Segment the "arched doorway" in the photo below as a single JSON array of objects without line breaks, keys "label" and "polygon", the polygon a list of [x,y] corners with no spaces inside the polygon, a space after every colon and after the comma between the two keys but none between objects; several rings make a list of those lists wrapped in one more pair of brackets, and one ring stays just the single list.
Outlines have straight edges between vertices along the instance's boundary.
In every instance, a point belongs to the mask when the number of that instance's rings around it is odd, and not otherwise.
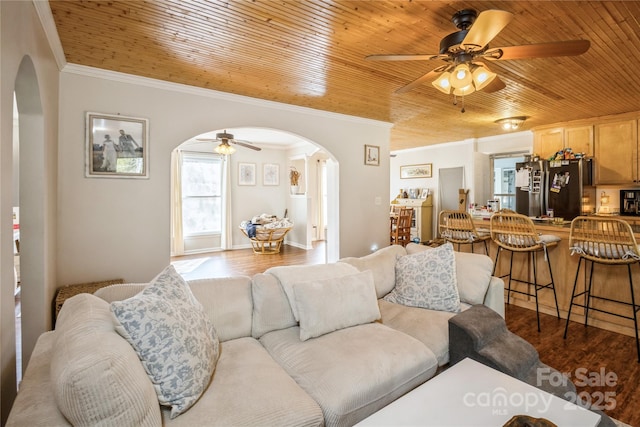
[{"label": "arched doorway", "polygon": [[[262,213],[271,213],[282,216],[286,210],[296,225],[288,237],[288,244],[307,249],[311,248],[311,242],[317,239],[326,240],[327,254],[337,254],[339,250],[338,230],[332,230],[337,224],[338,200],[337,177],[328,175],[337,173],[337,163],[332,155],[319,145],[300,136],[283,130],[251,127],[236,127],[216,130],[195,136],[181,144],[174,150],[172,172],[172,214],[172,255],[177,256],[214,250],[238,248],[249,245],[238,229],[240,222]],[[215,139],[216,134],[224,131],[233,134],[235,139],[252,143],[263,150],[256,151],[237,145],[234,153],[222,160],[229,186],[226,190],[230,194],[227,200],[231,215],[226,228],[232,237],[230,245],[222,246],[220,233],[209,236],[197,235],[188,236],[179,230],[182,214],[176,206],[185,195],[176,195],[182,185],[176,175],[180,175],[183,162],[176,159],[186,157],[193,158],[204,152],[208,156],[214,156],[218,141],[201,141],[205,139]],[[289,169],[294,165],[302,170],[304,187],[298,194],[290,194]],[[248,182],[240,182],[238,173],[241,167],[249,170],[254,176]],[[265,181],[265,174],[275,171],[278,179]],[[336,236],[330,240],[327,235]]]},{"label": "arched doorway", "polygon": [[[13,203],[18,205],[20,214],[20,295],[21,306],[20,325],[22,342],[17,347],[21,352],[16,359],[22,364],[21,371],[26,366],[39,335],[50,327],[50,320],[47,315],[50,311],[50,300],[47,296],[48,270],[53,267],[46,265],[46,235],[45,228],[47,209],[46,187],[48,183],[46,178],[47,166],[46,155],[48,151],[45,146],[44,137],[44,119],[38,80],[33,62],[29,56],[24,56],[17,73],[14,87],[17,116],[15,128],[17,132],[18,161],[14,162],[18,170],[13,173],[14,188],[17,193]],[[3,286],[3,294],[14,293],[13,283],[10,290]],[[4,327],[9,320],[3,315],[3,330],[9,330]],[[11,322],[16,321],[12,315]]]}]

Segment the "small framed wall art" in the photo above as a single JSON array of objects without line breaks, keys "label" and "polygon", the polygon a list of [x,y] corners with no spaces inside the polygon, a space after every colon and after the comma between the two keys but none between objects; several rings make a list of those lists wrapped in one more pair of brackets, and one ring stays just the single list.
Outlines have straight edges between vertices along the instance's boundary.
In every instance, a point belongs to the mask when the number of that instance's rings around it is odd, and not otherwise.
[{"label": "small framed wall art", "polygon": [[238,185],[243,186],[249,186],[256,185],[256,163],[238,163]]},{"label": "small framed wall art", "polygon": [[380,147],[371,145],[365,145],[364,160],[364,165],[370,165],[379,166],[380,162]]},{"label": "small framed wall art", "polygon": [[279,186],[279,164],[263,164],[263,186]]},{"label": "small framed wall art", "polygon": [[407,178],[432,178],[432,166],[431,162],[426,164],[421,164],[400,166],[400,178],[404,179]]},{"label": "small framed wall art", "polygon": [[85,177],[126,178],[148,178],[149,174],[148,146],[149,132],[148,119],[106,114],[86,112],[86,142]]}]

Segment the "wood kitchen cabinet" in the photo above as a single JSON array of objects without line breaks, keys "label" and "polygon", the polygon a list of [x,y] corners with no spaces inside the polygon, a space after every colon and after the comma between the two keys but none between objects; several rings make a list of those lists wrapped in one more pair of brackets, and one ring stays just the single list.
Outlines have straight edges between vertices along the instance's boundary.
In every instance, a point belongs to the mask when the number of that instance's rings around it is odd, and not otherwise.
[{"label": "wood kitchen cabinet", "polygon": [[638,120],[633,120],[614,121],[595,124],[595,170],[596,181],[598,185],[612,184],[626,184],[638,182]]},{"label": "wood kitchen cabinet", "polygon": [[564,148],[571,148],[573,153],[584,153],[586,157],[593,157],[594,153],[594,133],[592,124],[583,126],[566,127],[564,130]]},{"label": "wood kitchen cabinet", "polygon": [[563,128],[558,127],[558,128],[545,129],[534,132],[534,139],[533,152],[538,155],[542,159],[548,159],[560,150],[564,148],[564,135]]},{"label": "wood kitchen cabinet", "polygon": [[536,131],[534,135],[534,141],[533,152],[538,155],[543,159],[548,159],[564,148],[571,148],[574,153],[583,153],[588,157],[594,156],[594,134],[592,125],[583,125],[579,126],[555,127]]}]

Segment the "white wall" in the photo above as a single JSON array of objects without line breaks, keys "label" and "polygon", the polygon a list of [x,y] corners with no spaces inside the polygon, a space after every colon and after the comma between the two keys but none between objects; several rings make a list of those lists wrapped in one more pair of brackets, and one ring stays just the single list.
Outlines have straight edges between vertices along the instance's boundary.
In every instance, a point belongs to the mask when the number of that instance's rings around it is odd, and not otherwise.
[{"label": "white wall", "polygon": [[[363,255],[369,252],[372,245],[384,246],[388,240],[387,202],[375,203],[377,197],[383,200],[389,187],[389,124],[346,116],[176,85],[83,67],[67,66],[60,76],[60,93],[59,216],[58,274],[59,284],[65,284],[120,277],[128,281],[148,281],[169,263],[169,220],[170,153],[175,147],[192,136],[216,129],[239,127],[264,127],[292,132],[322,147],[340,164],[339,189],[339,224],[333,224],[334,230],[339,226],[339,257]],[[149,118],[150,178],[146,180],[84,178],[84,116],[87,111]],[[260,189],[237,189],[233,204],[238,216],[233,221],[239,224],[253,208]],[[380,167],[364,166],[363,159],[364,143],[381,146],[381,163]],[[275,202],[271,208],[277,212],[282,209],[282,204]]]},{"label": "white wall", "polygon": [[[20,182],[21,221],[23,225],[22,259],[23,279],[22,331],[24,365],[28,360],[36,339],[41,332],[51,327],[51,305],[55,291],[56,203],[56,188],[58,105],[58,70],[33,3],[20,1],[1,1],[0,6],[0,262],[0,353],[1,376],[0,399],[1,424],[5,421],[16,393],[13,254],[12,215],[14,180],[13,161],[13,105],[14,89],[21,94],[18,103],[20,114],[20,176],[31,173],[34,182]],[[36,206],[37,210],[23,208]]]},{"label": "white wall", "polygon": [[[433,228],[434,236],[437,236],[437,214],[440,210],[438,198],[438,172],[440,168],[464,167],[465,188],[469,189],[468,202],[475,202],[485,204],[491,188],[491,174],[488,155],[502,153],[523,152],[531,152],[533,144],[533,133],[528,131],[460,141],[399,151],[395,151],[396,156],[391,158],[390,165],[390,178],[389,201],[393,200],[398,193],[400,188],[407,188],[426,187],[431,189],[434,195],[433,217],[434,221]],[[423,163],[432,163],[432,178],[400,179],[400,166]]]}]

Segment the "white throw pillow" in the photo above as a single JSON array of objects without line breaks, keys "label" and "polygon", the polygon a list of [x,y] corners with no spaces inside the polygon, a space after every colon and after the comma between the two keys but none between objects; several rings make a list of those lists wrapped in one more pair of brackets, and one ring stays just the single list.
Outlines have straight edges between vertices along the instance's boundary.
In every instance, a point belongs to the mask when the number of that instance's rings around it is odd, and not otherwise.
[{"label": "white throw pillow", "polygon": [[171,407],[171,418],[174,418],[192,406],[208,386],[219,355],[219,341],[212,324],[207,317],[201,304],[195,299],[188,285],[176,271],[173,266],[169,266],[161,273],[139,294],[126,300],[111,303],[111,309],[119,323],[115,328],[134,348],[153,384],[160,404]]},{"label": "white throw pillow", "polygon": [[460,300],[456,280],[456,268],[454,251],[451,243],[447,243],[439,247],[429,250],[402,257],[396,262],[396,287],[383,299],[390,302],[410,306],[443,311],[460,312]]},{"label": "white throw pillow", "polygon": [[300,317],[300,339],[304,341],[310,338],[317,337],[340,329],[372,322],[381,318],[377,300],[372,270],[362,272],[337,278],[297,283],[293,285],[293,290]]},{"label": "white throw pillow", "polygon": [[299,315],[292,289],[294,284],[303,282],[336,278],[346,275],[357,273],[358,269],[351,265],[338,262],[330,264],[303,265],[285,266],[278,266],[267,269],[264,273],[271,274],[277,277],[288,298],[291,309],[296,321],[299,322]]}]

